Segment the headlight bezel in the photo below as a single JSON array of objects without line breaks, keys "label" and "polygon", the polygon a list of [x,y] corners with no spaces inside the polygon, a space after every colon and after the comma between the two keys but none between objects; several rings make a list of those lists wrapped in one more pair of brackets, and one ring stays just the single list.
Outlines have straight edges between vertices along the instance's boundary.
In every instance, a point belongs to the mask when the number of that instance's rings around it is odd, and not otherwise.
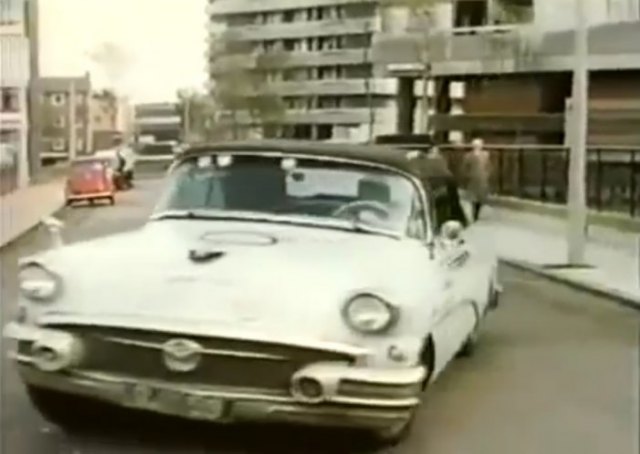
[{"label": "headlight bezel", "polygon": [[[30,301],[37,303],[49,303],[55,301],[60,295],[62,291],[62,281],[61,277],[43,264],[36,262],[28,262],[20,265],[18,272],[18,281],[20,294]],[[40,278],[28,278],[22,275],[30,271],[41,273]]]},{"label": "headlight bezel", "polygon": [[[351,330],[363,335],[379,335],[388,333],[397,324],[400,317],[400,311],[398,307],[392,304],[387,300],[379,295],[368,292],[362,292],[349,297],[342,306],[341,314],[343,320]],[[374,302],[385,311],[387,318],[385,322],[379,326],[368,328],[358,324],[353,318],[351,312],[354,305],[366,299]]]}]

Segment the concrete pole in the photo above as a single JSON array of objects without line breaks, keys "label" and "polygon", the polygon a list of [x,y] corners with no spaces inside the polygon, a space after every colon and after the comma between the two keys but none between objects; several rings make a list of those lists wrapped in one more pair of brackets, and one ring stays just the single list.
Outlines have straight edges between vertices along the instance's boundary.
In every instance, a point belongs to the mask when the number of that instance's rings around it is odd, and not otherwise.
[{"label": "concrete pole", "polygon": [[20,115],[19,144],[17,160],[17,185],[19,189],[25,188],[29,185],[30,179],[29,139],[29,129],[28,101],[27,90],[23,86],[19,90],[19,109]]},{"label": "concrete pole", "polygon": [[86,99],[84,107],[85,117],[84,122],[85,128],[85,151],[87,154],[91,154],[94,152],[93,145],[93,132],[94,128],[92,111],[93,99],[92,93],[89,91],[86,96]]},{"label": "concrete pole", "polygon": [[192,97],[188,96],[185,100],[185,104],[184,115],[185,116],[184,123],[184,135],[183,139],[185,143],[189,141],[191,124],[191,107]]},{"label": "concrete pole", "polygon": [[573,128],[571,130],[569,172],[567,237],[568,243],[568,263],[572,265],[579,265],[584,263],[586,243],[586,231],[588,211],[586,197],[587,146],[588,124],[588,88],[589,80],[588,57],[588,31],[586,22],[585,1],[581,0],[574,0],[576,11],[575,54],[575,62],[573,78],[572,113]]},{"label": "concrete pole", "polygon": [[72,81],[70,85],[69,96],[69,103],[68,107],[69,111],[69,153],[68,157],[70,161],[75,160],[77,155],[77,135],[76,122],[77,118],[76,111],[77,113],[76,104],[76,90],[75,81]]}]

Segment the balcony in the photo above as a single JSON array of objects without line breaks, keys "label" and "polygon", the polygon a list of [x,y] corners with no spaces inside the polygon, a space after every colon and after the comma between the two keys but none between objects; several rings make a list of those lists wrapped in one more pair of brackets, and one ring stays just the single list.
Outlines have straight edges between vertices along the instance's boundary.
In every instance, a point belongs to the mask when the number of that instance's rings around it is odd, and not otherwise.
[{"label": "balcony", "polygon": [[395,96],[397,91],[397,80],[392,78],[387,79],[372,79],[368,81],[365,79],[338,79],[316,80],[292,81],[275,82],[269,85],[271,90],[282,96],[331,95],[343,96],[350,95],[363,95],[367,93],[367,83],[368,83],[370,92],[377,95]]},{"label": "balcony", "polygon": [[225,15],[249,13],[269,12],[282,11],[294,9],[302,9],[314,7],[332,6],[350,4],[377,3],[377,0],[280,0],[277,2],[261,0],[217,0],[209,4],[206,11],[210,15]]},{"label": "balcony", "polygon": [[[455,29],[434,34],[426,46],[427,39],[423,33],[406,33],[402,35],[379,35],[374,37],[372,55],[375,62],[386,65],[389,70],[398,74],[417,75],[421,72],[422,50],[428,47],[433,74],[437,76],[456,75],[527,73],[570,70],[573,65],[573,32],[567,31],[547,32],[539,35],[530,26],[503,26],[499,27],[479,27]],[[611,24],[590,28],[589,35],[590,67],[594,70],[619,69],[635,69],[640,67],[640,22]]]},{"label": "balcony", "polygon": [[[367,49],[333,49],[329,50],[306,52],[302,51],[288,52],[283,52],[282,64],[278,67],[285,68],[298,67],[302,68],[307,67],[313,67],[337,65],[347,65],[371,62],[372,58]],[[255,67],[258,56],[230,55],[219,59],[211,67],[212,72],[222,73],[229,69],[236,68],[244,68],[249,69]]]},{"label": "balcony", "polygon": [[[370,18],[368,19],[339,19],[285,23],[275,23],[260,25],[251,25],[229,28],[228,31],[234,41],[264,41],[286,39],[296,39],[338,35],[361,34],[367,32],[376,32],[381,30],[380,21],[376,18]],[[215,32],[213,24],[209,31]]]},{"label": "balcony", "polygon": [[[371,112],[369,108],[328,108],[326,109],[291,109],[287,110],[284,117],[280,122],[288,124],[330,124],[351,125],[368,124]],[[376,124],[393,124],[395,112],[392,109],[386,108],[379,108],[374,110],[374,119]],[[237,122],[244,125],[256,123],[247,112],[239,112],[236,117]]]}]

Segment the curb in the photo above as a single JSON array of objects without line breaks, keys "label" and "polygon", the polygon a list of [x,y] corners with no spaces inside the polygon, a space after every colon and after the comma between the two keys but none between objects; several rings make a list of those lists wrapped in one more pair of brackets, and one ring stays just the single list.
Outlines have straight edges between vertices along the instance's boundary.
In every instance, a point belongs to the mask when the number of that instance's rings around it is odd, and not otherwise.
[{"label": "curb", "polygon": [[43,218],[50,216],[57,216],[61,214],[65,209],[67,205],[63,204],[52,211],[48,213],[43,214],[39,220],[34,224],[18,233],[12,238],[8,241],[0,245],[0,252],[7,248],[19,241],[20,239],[36,230],[39,226]]},{"label": "curb", "polygon": [[626,293],[604,288],[598,285],[589,284],[573,279],[561,276],[545,270],[538,266],[523,261],[501,258],[500,262],[515,269],[533,274],[537,276],[572,288],[583,292],[614,301],[623,306],[640,311],[640,300]]}]

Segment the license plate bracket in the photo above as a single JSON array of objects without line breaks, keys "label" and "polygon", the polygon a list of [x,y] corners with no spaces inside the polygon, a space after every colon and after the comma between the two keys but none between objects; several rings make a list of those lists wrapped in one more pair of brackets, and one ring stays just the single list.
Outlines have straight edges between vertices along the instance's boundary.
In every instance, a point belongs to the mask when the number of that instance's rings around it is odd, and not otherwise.
[{"label": "license plate bracket", "polygon": [[125,395],[125,403],[134,407],[141,409],[155,411],[167,414],[214,421],[222,419],[226,413],[227,403],[224,399],[200,395],[192,393],[140,384],[133,384],[128,386]]}]

